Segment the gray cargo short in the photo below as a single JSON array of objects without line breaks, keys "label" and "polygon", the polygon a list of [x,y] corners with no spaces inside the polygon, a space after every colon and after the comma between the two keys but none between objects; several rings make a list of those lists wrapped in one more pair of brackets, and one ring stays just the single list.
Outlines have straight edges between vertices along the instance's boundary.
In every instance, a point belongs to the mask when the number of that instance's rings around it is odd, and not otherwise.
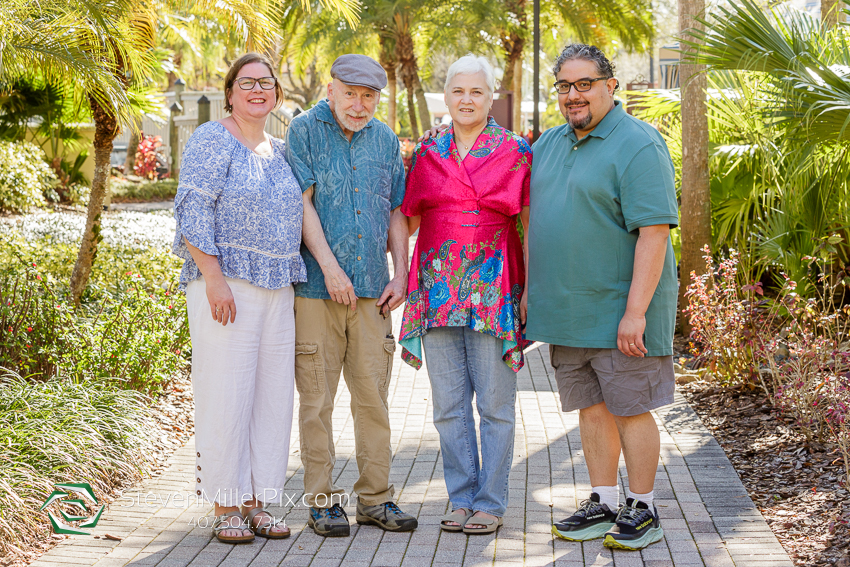
[{"label": "gray cargo short", "polygon": [[612,415],[625,417],[638,415],[674,402],[675,379],[672,356],[648,357],[628,357],[617,349],[597,349],[550,345],[551,364],[554,369],[563,411],[569,411],[586,408],[604,402]]}]

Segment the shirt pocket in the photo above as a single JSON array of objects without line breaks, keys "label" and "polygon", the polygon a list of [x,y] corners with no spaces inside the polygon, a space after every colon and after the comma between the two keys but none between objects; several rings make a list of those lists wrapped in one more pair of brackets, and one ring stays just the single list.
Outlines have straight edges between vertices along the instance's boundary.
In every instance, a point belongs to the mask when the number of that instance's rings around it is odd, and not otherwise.
[{"label": "shirt pocket", "polygon": [[370,193],[381,197],[389,202],[391,195],[391,184],[392,178],[390,166],[391,164],[384,161],[376,160],[367,160],[365,165],[366,183],[365,189]]}]

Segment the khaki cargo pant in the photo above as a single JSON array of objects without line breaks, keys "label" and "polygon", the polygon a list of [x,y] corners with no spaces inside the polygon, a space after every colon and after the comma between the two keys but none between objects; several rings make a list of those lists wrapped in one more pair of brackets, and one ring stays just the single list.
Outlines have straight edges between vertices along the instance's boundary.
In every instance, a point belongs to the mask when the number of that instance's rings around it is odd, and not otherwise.
[{"label": "khaki cargo pant", "polygon": [[392,336],[392,319],[381,315],[377,307],[377,299],[358,298],[356,312],[345,305],[329,300],[295,297],[295,380],[300,399],[299,420],[301,443],[301,457],[304,468],[305,503],[314,507],[329,507],[336,504],[346,505],[343,490],[335,485],[332,477],[335,460],[334,435],[332,427],[332,411],[341,371],[351,394],[351,410],[355,428],[355,446],[359,477],[353,488],[363,505],[375,505],[392,500],[395,488],[388,483],[392,459],[387,396],[395,340]]}]

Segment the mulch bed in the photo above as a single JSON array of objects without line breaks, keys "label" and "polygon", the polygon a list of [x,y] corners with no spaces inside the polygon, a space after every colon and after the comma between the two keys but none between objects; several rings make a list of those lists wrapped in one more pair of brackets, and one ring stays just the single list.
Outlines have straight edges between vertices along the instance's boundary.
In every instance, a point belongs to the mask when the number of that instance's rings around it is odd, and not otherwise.
[{"label": "mulch bed", "polygon": [[843,461],[838,449],[808,440],[793,427],[792,418],[783,415],[769,404],[763,391],[745,386],[722,386],[711,382],[699,381],[677,387],[724,449],[752,499],[783,546],[796,565],[808,567],[827,565],[850,567],[850,505]]}]

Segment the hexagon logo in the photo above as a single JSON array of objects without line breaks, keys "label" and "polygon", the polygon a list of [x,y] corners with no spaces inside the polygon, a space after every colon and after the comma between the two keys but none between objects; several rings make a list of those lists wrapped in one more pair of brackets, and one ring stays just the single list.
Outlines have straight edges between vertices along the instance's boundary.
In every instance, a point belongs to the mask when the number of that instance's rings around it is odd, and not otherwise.
[{"label": "hexagon logo", "polygon": [[[98,501],[89,483],[60,483],[54,485],[54,489],[39,509],[44,510],[52,504],[59,503],[55,507],[61,516],[61,520],[49,510],[47,513],[55,534],[78,535],[90,535],[92,533],[81,528],[95,528],[104,510],[103,504],[92,514],[86,502],[87,500],[97,507]],[[67,513],[60,505],[70,506],[74,511]],[[75,498],[69,498],[72,494],[79,497]]]}]

